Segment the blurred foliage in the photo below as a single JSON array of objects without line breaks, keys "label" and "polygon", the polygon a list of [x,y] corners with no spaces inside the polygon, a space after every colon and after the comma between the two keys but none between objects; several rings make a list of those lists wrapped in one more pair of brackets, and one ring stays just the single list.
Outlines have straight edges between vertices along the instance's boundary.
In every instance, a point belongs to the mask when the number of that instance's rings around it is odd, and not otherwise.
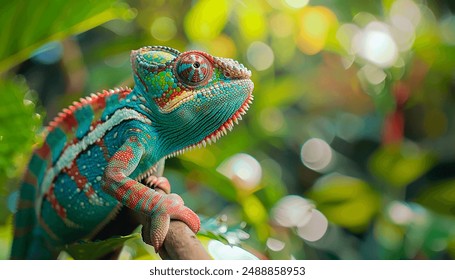
[{"label": "blurred foliage", "polygon": [[[219,217],[227,217],[223,223],[205,223],[200,238],[209,250],[220,250],[218,246],[210,246],[211,239],[222,241],[233,239],[258,258],[292,259],[455,259],[455,135],[454,131],[455,9],[454,1],[393,0],[371,1],[300,0],[186,1],[141,1],[49,1],[1,1],[0,23],[2,27],[0,53],[0,221],[0,248],[9,248],[11,212],[14,207],[14,194],[32,148],[40,143],[40,125],[50,120],[62,108],[81,96],[107,88],[132,84],[128,51],[147,45],[167,45],[181,50],[202,49],[214,55],[236,58],[253,71],[255,101],[240,125],[216,144],[167,161],[165,175],[169,178],[174,191],[181,194],[187,205],[213,222]],[[84,255],[75,258],[89,258],[91,254],[124,244],[122,258],[155,259],[156,255],[134,234],[82,245]]]},{"label": "blurred foliage", "polygon": [[[160,259],[159,255],[155,252],[153,248],[142,242],[141,234],[136,232],[126,236],[115,236],[105,240],[88,241],[82,241],[78,243],[67,245],[62,249],[64,252],[59,255],[59,259],[74,259],[81,260],[98,259],[110,253],[114,250],[121,249],[119,259]],[[231,246],[239,244],[243,239],[249,238],[248,234],[243,231],[243,225],[233,225],[229,226],[226,224],[225,217],[216,217],[212,218],[201,218],[201,230],[198,234],[200,240],[206,248],[210,242],[216,241],[224,248],[223,244]],[[217,252],[211,252],[212,254]]]},{"label": "blurred foliage", "polygon": [[0,26],[2,26],[3,31],[0,36],[0,40],[5,43],[0,45],[0,72],[4,71],[29,57],[32,52],[44,44],[50,41],[63,39],[70,35],[81,33],[113,19],[120,18],[132,18],[132,12],[124,5],[119,5],[116,1],[108,0],[100,1],[45,1],[41,2],[31,1],[22,1],[18,2],[2,1],[2,9],[0,19]]}]

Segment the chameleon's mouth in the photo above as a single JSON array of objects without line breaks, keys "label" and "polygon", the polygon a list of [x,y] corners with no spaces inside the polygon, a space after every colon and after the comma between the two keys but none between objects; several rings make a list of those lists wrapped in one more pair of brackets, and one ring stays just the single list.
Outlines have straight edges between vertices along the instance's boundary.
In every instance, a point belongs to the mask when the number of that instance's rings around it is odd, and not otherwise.
[{"label": "chameleon's mouth", "polygon": [[242,120],[242,115],[246,114],[247,111],[252,103],[254,98],[252,94],[253,89],[254,85],[252,81],[248,79],[245,79],[241,81],[244,82],[248,88],[248,94],[246,98],[242,104],[237,111],[213,132],[200,141],[194,144],[188,146],[180,150],[174,152],[167,156],[166,158],[177,156],[184,153],[185,151],[194,149],[195,147],[199,148],[207,146],[209,144],[215,143],[218,139],[225,135],[233,129],[234,125],[238,124],[239,120]]}]

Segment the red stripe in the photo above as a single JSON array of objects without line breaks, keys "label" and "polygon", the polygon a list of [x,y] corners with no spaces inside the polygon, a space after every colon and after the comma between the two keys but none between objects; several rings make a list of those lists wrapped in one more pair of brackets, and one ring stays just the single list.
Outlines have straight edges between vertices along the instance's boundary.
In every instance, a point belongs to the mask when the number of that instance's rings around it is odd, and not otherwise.
[{"label": "red stripe", "polygon": [[101,93],[103,94],[98,95],[92,99],[92,107],[94,111],[98,110],[99,109],[104,109],[106,106],[105,98],[107,94],[106,93],[106,92]]},{"label": "red stripe", "polygon": [[54,184],[52,184],[46,196],[47,200],[51,203],[52,208],[54,209],[58,216],[62,218],[62,219],[66,219],[67,215],[66,213],[66,209],[59,203],[56,197],[54,192],[55,188]]},{"label": "red stripe", "polygon": [[151,211],[153,207],[157,204],[162,197],[162,195],[158,193],[155,193],[157,194],[152,197],[152,201],[150,205],[149,204],[149,209],[146,209],[150,211]]},{"label": "red stripe", "polygon": [[[132,208],[136,208],[137,205],[141,199],[142,198],[144,197],[146,192],[150,189],[144,186],[140,189],[134,192],[132,196],[130,197],[131,205]],[[144,209],[145,205],[144,203],[148,200],[145,198],[142,203],[140,207],[142,208],[140,209]]]},{"label": "red stripe", "polygon": [[[127,192],[133,188],[135,184],[138,184],[138,182],[130,179],[118,187],[115,191],[115,196],[117,200],[122,201],[122,200],[126,195]],[[128,200],[126,203],[130,208],[131,206]]]},{"label": "red stripe", "polygon": [[45,143],[40,148],[36,150],[36,154],[39,156],[44,160],[49,158],[51,151],[49,146],[47,142],[43,142]]},{"label": "red stripe", "polygon": [[29,171],[31,170],[27,170],[23,179],[23,182],[27,183],[33,186],[37,187],[38,184],[37,179],[34,174],[31,174],[33,173]]},{"label": "red stripe", "polygon": [[79,170],[78,166],[74,161],[69,168],[66,167],[62,169],[62,172],[67,174],[76,184],[80,190],[83,190],[83,188],[88,182],[87,178],[83,175],[81,173]]},{"label": "red stripe", "polygon": [[78,125],[78,122],[74,115],[74,113],[75,112],[67,110],[69,111],[66,111],[65,116],[62,118],[61,127],[65,133],[72,133],[74,127],[75,129]]}]

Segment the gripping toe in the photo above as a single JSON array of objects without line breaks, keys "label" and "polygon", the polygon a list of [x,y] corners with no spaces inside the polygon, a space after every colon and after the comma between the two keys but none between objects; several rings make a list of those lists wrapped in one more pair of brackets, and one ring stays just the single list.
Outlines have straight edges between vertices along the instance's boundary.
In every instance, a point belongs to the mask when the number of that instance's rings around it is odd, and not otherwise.
[{"label": "gripping toe", "polygon": [[158,206],[154,210],[150,218],[144,225],[142,230],[142,234],[144,242],[154,247],[157,252],[162,246],[166,237],[170,224],[171,219],[183,221],[195,234],[200,230],[200,218],[192,210],[185,206],[181,197],[176,194],[163,194]]},{"label": "gripping toe", "polygon": [[182,211],[180,211],[171,215],[171,219],[179,220],[183,222],[195,233],[197,233],[200,229],[200,220],[198,216],[190,209],[186,207],[183,207]]},{"label": "gripping toe", "polygon": [[143,241],[147,244],[153,246],[156,252],[161,248],[163,244],[169,229],[170,221],[170,217],[167,213],[163,213],[159,215],[153,215],[150,220],[148,220],[142,229],[142,233]]}]

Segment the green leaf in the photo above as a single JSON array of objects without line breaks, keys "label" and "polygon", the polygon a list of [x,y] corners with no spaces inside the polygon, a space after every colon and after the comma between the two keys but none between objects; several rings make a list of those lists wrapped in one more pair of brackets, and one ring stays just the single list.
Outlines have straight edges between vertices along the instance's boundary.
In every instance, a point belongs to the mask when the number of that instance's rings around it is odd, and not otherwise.
[{"label": "green leaf", "polygon": [[380,196],[373,190],[369,184],[359,179],[351,177],[336,174],[325,177],[319,181],[313,191],[309,193],[308,197],[316,202],[316,207],[332,222],[341,226],[346,227],[354,231],[361,231],[365,229],[379,209],[380,203]]},{"label": "green leaf", "polygon": [[29,158],[22,156],[31,152],[32,146],[36,139],[36,132],[41,126],[41,117],[36,112],[34,97],[23,80],[0,80],[0,95],[1,99],[0,106],[0,140],[0,187],[0,193],[6,193],[6,180],[19,176],[22,170],[21,165],[22,167]]},{"label": "green leaf", "polygon": [[247,239],[249,236],[243,229],[243,224],[233,225],[228,225],[223,219],[223,217],[213,217],[211,218],[201,218],[201,229],[198,233],[198,236],[202,236],[206,237],[210,239],[219,241],[225,244],[234,245],[239,244],[243,240]]},{"label": "green leaf", "polygon": [[395,146],[395,145],[380,147],[371,157],[369,161],[369,166],[371,173],[394,187],[404,187],[419,177],[432,167],[435,162],[434,156],[428,152],[420,150],[416,147],[404,143],[402,146]]},{"label": "green leaf", "polygon": [[68,253],[75,259],[81,260],[98,259],[103,256],[123,246],[126,241],[138,238],[142,238],[141,237],[140,233],[136,233],[129,235],[125,236],[113,237],[102,241],[86,242],[79,243],[65,246],[63,249]]},{"label": "green leaf", "polygon": [[83,32],[111,20],[119,18],[124,19],[131,19],[134,15],[133,11],[124,4],[114,0],[63,1],[51,0],[45,0],[43,1],[2,1],[0,16],[0,25],[2,29],[0,36],[0,73],[23,61],[28,58],[35,49],[48,42],[55,40],[59,40],[69,36]]},{"label": "green leaf", "polygon": [[426,187],[424,191],[421,193],[417,199],[417,202],[428,208],[432,210],[443,214],[455,216],[455,179],[445,181]]}]

